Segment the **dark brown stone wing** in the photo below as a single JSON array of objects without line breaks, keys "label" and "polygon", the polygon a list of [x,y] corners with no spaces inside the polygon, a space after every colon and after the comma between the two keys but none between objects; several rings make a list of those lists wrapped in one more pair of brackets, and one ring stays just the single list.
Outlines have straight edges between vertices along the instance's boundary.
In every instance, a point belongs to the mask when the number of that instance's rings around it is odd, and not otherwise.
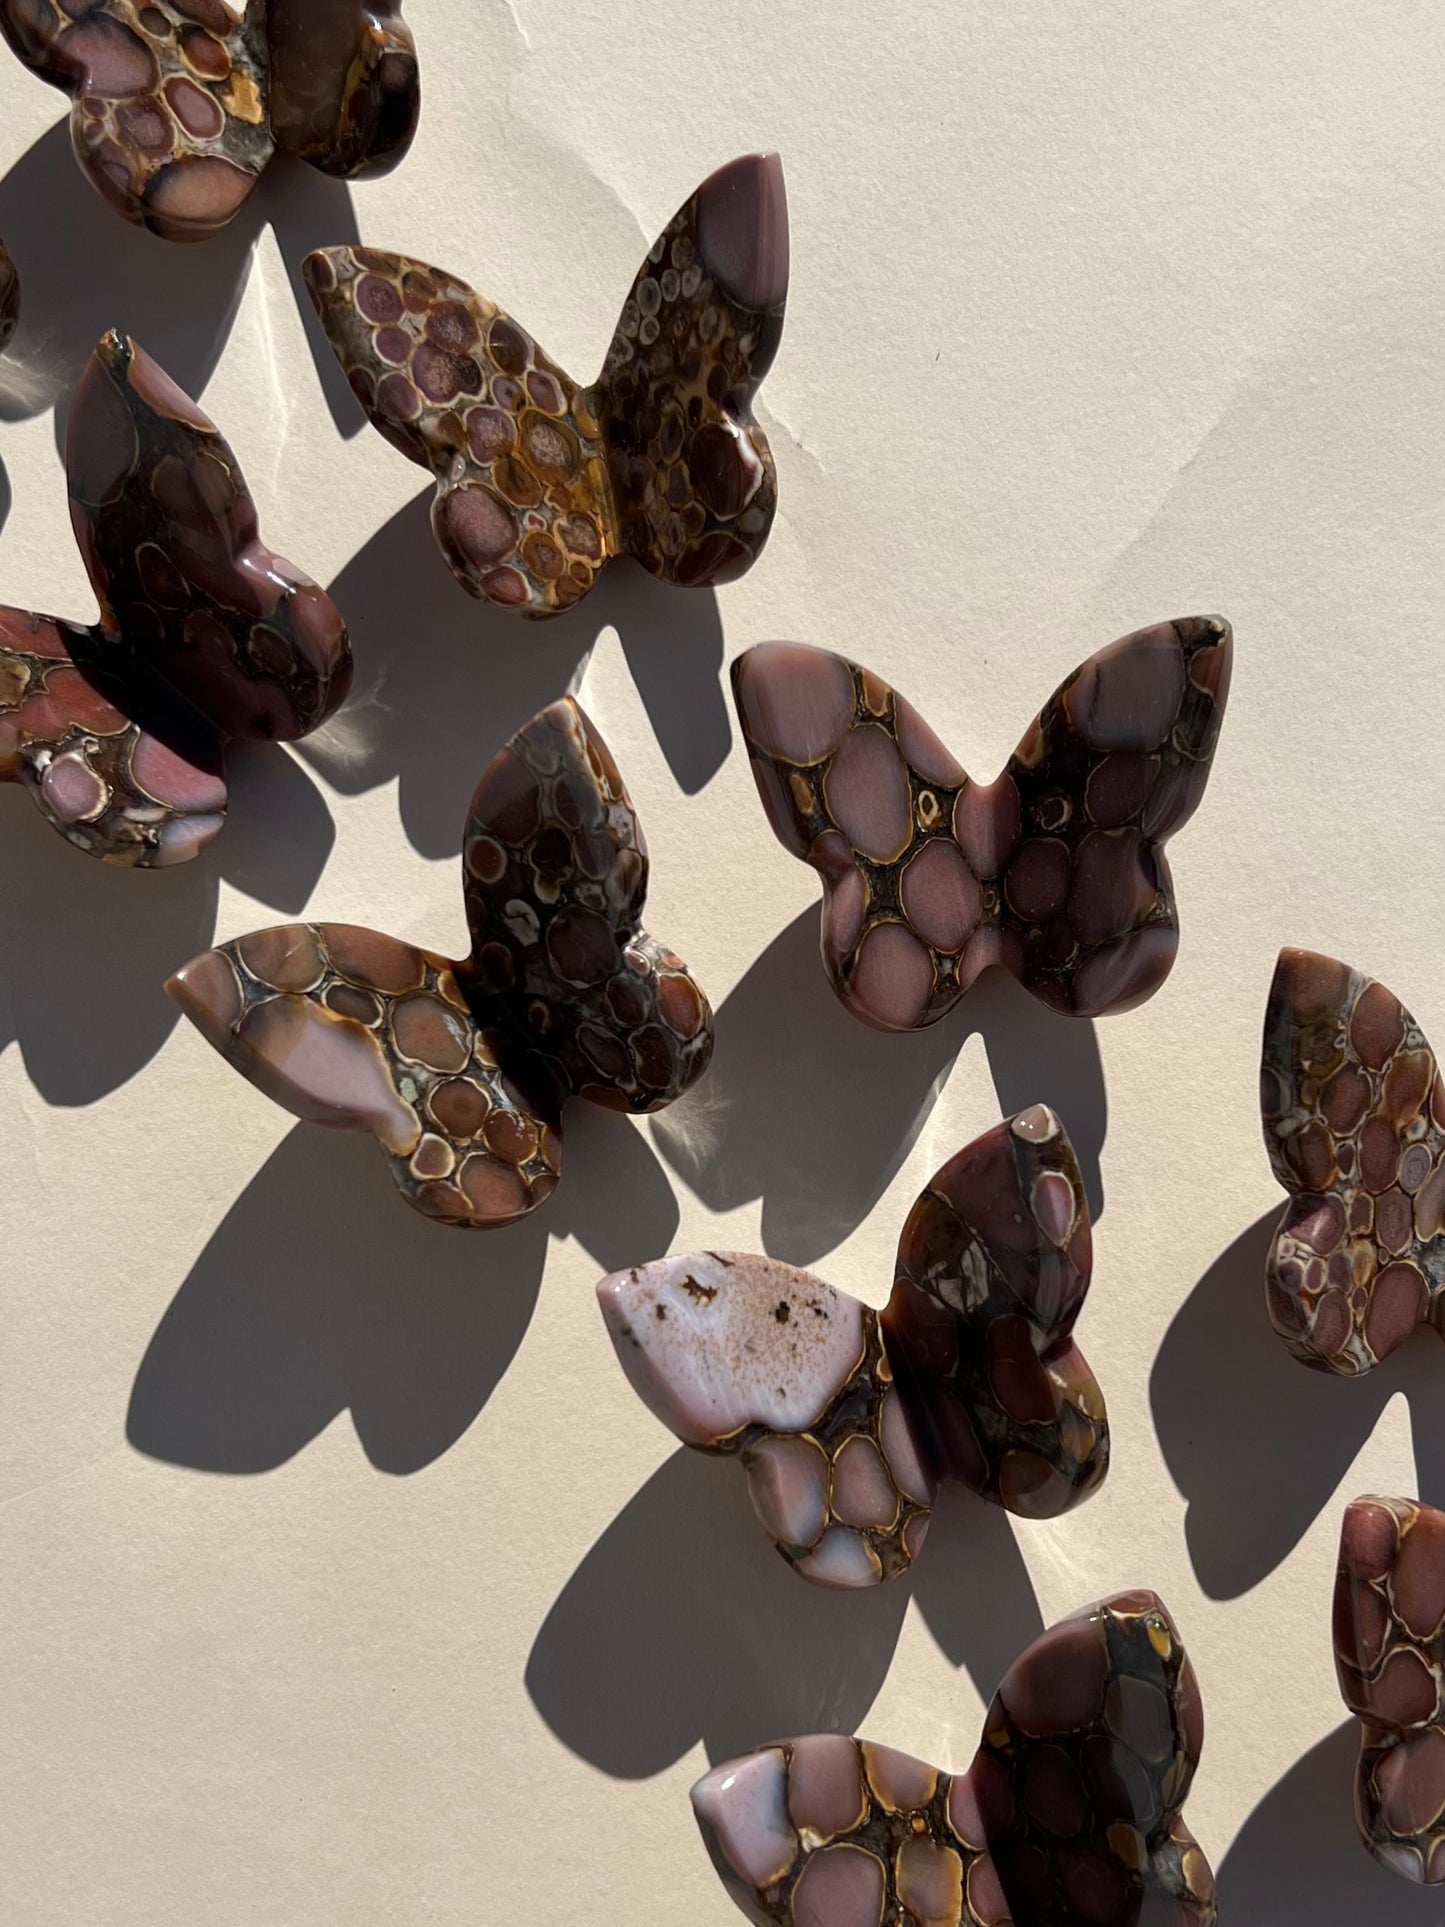
[{"label": "dark brown stone wing", "polygon": [[269,114],[277,144],[329,174],[349,178],[382,174],[399,164],[411,145],[420,112],[420,80],[414,37],[402,18],[401,0],[268,0],[265,10],[269,63]]}]

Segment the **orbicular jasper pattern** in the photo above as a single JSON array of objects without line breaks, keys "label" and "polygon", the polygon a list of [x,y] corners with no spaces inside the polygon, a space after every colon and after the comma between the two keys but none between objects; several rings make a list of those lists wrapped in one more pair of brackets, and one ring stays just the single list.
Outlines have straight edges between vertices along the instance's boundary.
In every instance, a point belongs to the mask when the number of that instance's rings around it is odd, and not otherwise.
[{"label": "orbicular jasper pattern", "polygon": [[1025,1517],[1052,1516],[1089,1495],[1107,1471],[1108,1433],[1102,1394],[1070,1334],[1088,1286],[1091,1257],[1089,1217],[1077,1163],[1058,1117],[1039,1105],[983,1135],[939,1172],[913,1209],[902,1235],[894,1295],[883,1316],[807,1272],[766,1257],[717,1252],[668,1258],[602,1279],[598,1297],[619,1358],[639,1395],[685,1444],[741,1458],[757,1515],[784,1557],[805,1577],[838,1589],[872,1585],[907,1570],[922,1548],[938,1486],[951,1477]]},{"label": "orbicular jasper pattern", "polygon": [[0,606],[0,780],[23,783],[54,827],[80,849],[115,864],[155,869],[195,857],[219,832],[225,815],[224,752],[233,737],[292,740],[316,728],[343,701],[351,679],[350,641],[338,610],[316,583],[260,543],[255,508],[234,453],[214,425],[134,342],[114,333],[103,338],[76,388],[68,425],[67,470],[72,522],[102,614],[90,628]]},{"label": "orbicular jasper pattern", "polygon": [[1267,1269],[1267,1303],[1275,1330],[1303,1363],[1347,1376],[1367,1371],[1425,1323],[1440,1328],[1445,1288],[1445,1085],[1430,1046],[1410,1013],[1386,987],[1333,958],[1287,949],[1278,960],[1265,1021],[1261,1078],[1261,1115],[1272,1168],[1292,1198],[1271,1246]]},{"label": "orbicular jasper pattern", "polygon": [[0,31],[25,65],[72,97],[71,130],[76,156],[92,184],[129,219],[170,240],[203,239],[226,225],[246,202],[276,148],[297,154],[328,173],[349,178],[382,172],[400,161],[412,139],[420,106],[415,46],[397,0],[247,0],[239,19],[224,0],[0,0]]},{"label": "orbicular jasper pattern", "polygon": [[473,952],[459,963],[358,926],[296,925],[260,931],[205,953],[181,970],[166,988],[211,1044],[260,1089],[302,1119],[376,1135],[406,1201],[426,1215],[454,1225],[488,1227],[513,1222],[546,1200],[560,1173],[562,1103],[573,1093],[633,1113],[656,1110],[677,1096],[705,1069],[712,1047],[711,1009],[683,964],[641,928],[648,864],[640,826],[608,748],[570,697],[541,712],[500,751],[473,797],[464,844],[464,886]]},{"label": "orbicular jasper pattern", "polygon": [[750,409],[780,339],[788,280],[787,209],[780,163],[774,154],[731,162],[700,187],[651,248],[627,299],[601,377],[588,388],[573,381],[514,320],[455,276],[411,258],[352,246],[311,254],[304,269],[317,311],[357,397],[380,433],[438,479],[432,528],[457,581],[473,595],[538,618],[575,605],[610,558],[627,553],[664,581],[713,584],[739,576],[763,549],[777,504],[772,452]]},{"label": "orbicular jasper pattern", "polygon": [[765,644],[747,651],[733,666],[735,699],[762,801],[779,841],[818,870],[824,881],[823,956],[834,988],[852,1013],[887,1031],[915,1030],[943,1018],[987,966],[1002,965],[1047,1005],[1083,1017],[1125,1010],[1147,999],[1168,974],[1178,946],[1178,917],[1164,843],[1190,818],[1203,795],[1228,693],[1233,638],[1227,622],[1202,616],[1135,631],[1088,660],[1052,697],[995,783],[971,780],[909,702],[871,672],[833,653],[791,644]]},{"label": "orbicular jasper pattern", "polygon": [[18,271],[4,243],[0,240],[0,352],[4,351],[14,334],[20,316],[20,285]]},{"label": "orbicular jasper pattern", "polygon": [[1365,1497],[1349,1506],[1344,1521],[1334,1609],[1334,1641],[1341,1694],[1363,1726],[1356,1780],[1356,1812],[1362,1836],[1377,1860],[1418,1883],[1445,1884],[1445,1713],[1442,1709],[1442,1684],[1445,1680],[1445,1514],[1411,1500]]},{"label": "orbicular jasper pattern", "polygon": [[693,1808],[717,1869],[741,1910],[758,1927],[1138,1927],[1211,1927],[1217,1919],[1214,1876],[1180,1813],[1203,1747],[1203,1711],[1195,1676],[1170,1616],[1154,1593],[1122,1594],[1052,1627],[1029,1646],[1004,1677],[987,1716],[984,1739],[968,1772],[953,1776],[889,1748],[837,1735],[815,1735],[773,1745],[715,1768],[692,1789]]}]

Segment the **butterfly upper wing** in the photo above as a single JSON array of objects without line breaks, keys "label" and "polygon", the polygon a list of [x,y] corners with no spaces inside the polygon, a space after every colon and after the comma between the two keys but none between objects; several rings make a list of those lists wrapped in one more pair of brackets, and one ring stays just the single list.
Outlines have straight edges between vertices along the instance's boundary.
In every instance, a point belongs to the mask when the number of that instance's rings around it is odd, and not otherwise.
[{"label": "butterfly upper wing", "polygon": [[1287,949],[1279,957],[1265,1020],[1261,1080],[1262,1120],[1272,1167],[1292,1199],[1271,1246],[1267,1270],[1267,1305],[1276,1330],[1296,1356],[1315,1367],[1349,1375],[1368,1370],[1432,1316],[1445,1282],[1445,1088],[1433,1052],[1415,1020],[1386,987],[1333,958]]},{"label": "butterfly upper wing", "polygon": [[527,1088],[553,1091],[557,1103],[573,1092],[633,1113],[657,1110],[680,1095],[705,1069],[712,1050],[711,1007],[684,964],[640,927],[648,870],[645,842],[620,774],[604,742],[575,701],[567,697],[541,712],[499,752],[474,794],[464,840],[464,886],[474,950],[464,978],[474,1008],[491,1012],[507,1037],[507,1065]]},{"label": "butterfly upper wing", "polygon": [[610,1335],[629,1380],[648,1406],[687,1444],[741,1457],[756,1513],[783,1555],[804,1576],[834,1587],[866,1586],[901,1573],[915,1560],[928,1527],[935,1486],[921,1462],[883,1353],[876,1312],[811,1274],[779,1261],[736,1253],[705,1253],[668,1258],[602,1279],[597,1292]]},{"label": "butterfly upper wing", "polygon": [[218,430],[142,350],[118,334],[103,338],[77,387],[68,426],[67,467],[73,525],[102,610],[100,626],[88,635],[84,666],[127,713],[184,751],[235,736],[290,740],[313,729],[343,701],[352,677],[350,644],[339,612],[323,589],[260,543],[255,508],[235,456]]},{"label": "butterfly upper wing", "polygon": [[352,246],[315,252],[304,263],[305,278],[323,325],[354,391],[373,424],[409,458],[434,472],[439,486],[431,517],[436,538],[458,581],[472,594],[537,617],[557,613],[580,599],[617,543],[600,424],[571,380],[504,311],[446,272],[405,256]]},{"label": "butterfly upper wing", "polygon": [[897,1282],[881,1321],[888,1359],[932,1478],[959,1478],[982,1495],[1025,1517],[1053,1517],[1090,1495],[1107,1473],[1109,1436],[1103,1396],[1071,1333],[1089,1285],[1092,1260],[1089,1212],[1075,1155],[1058,1116],[1041,1104],[994,1128],[961,1151],[936,1174],[913,1208],[900,1239]]},{"label": "butterfly upper wing", "polygon": [[237,21],[222,0],[169,0],[169,4],[138,6],[124,0],[0,0],[0,29],[18,57],[42,78],[72,95],[71,136],[81,166],[97,189],[130,219],[171,240],[204,239],[225,225],[248,198],[275,147],[264,100],[267,62],[262,8],[252,3]]},{"label": "butterfly upper wing", "polygon": [[1343,1521],[1334,1606],[1334,1645],[1339,1686],[1347,1706],[1364,1725],[1356,1777],[1356,1816],[1365,1843],[1381,1863],[1419,1883],[1445,1884],[1445,1823],[1439,1792],[1445,1740],[1436,1687],[1445,1663],[1445,1513],[1411,1500],[1366,1496],[1350,1504]]},{"label": "butterfly upper wing", "polygon": [[226,788],[217,771],[189,763],[125,717],[77,668],[67,645],[69,626],[16,609],[0,607],[0,780],[24,784],[50,823],[78,848],[116,865],[157,868],[176,865],[198,855],[221,829],[226,806]]},{"label": "butterfly upper wing", "polygon": [[766,543],[777,504],[776,472],[766,437],[752,416],[752,401],[774,358],[782,330],[789,276],[788,211],[781,164],[776,153],[741,157],[713,174],[681,208],[650,250],[627,299],[596,391],[595,412],[604,423],[622,547],[655,575],[682,584],[723,583],[748,569]]},{"label": "butterfly upper wing", "polygon": [[447,960],[375,932],[347,924],[290,925],[261,931],[202,954],[176,974],[166,989],[210,1043],[261,1090],[301,1119],[376,1135],[404,1197],[426,1215],[464,1226],[497,1226],[523,1216],[551,1194],[560,1168],[560,1135],[555,1118],[539,1113],[499,1068],[490,1037],[478,1027]]},{"label": "butterfly upper wing", "polygon": [[400,0],[266,0],[265,15],[269,59],[268,104],[271,125],[278,147],[301,156],[328,174],[349,178],[385,173],[398,164],[412,144],[420,109],[419,71],[414,38],[402,17]]},{"label": "butterfly upper wing", "polygon": [[17,269],[4,243],[0,240],[0,353],[5,350],[17,327],[20,313],[20,283]]}]

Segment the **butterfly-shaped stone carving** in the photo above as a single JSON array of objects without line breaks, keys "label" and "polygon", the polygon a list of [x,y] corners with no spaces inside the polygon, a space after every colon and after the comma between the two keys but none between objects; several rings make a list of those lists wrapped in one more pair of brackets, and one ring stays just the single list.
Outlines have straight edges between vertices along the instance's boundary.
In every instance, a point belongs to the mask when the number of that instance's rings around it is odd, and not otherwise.
[{"label": "butterfly-shaped stone carving", "polygon": [[1266,1143],[1275,1176],[1292,1197],[1271,1246],[1267,1267],[1267,1304],[1275,1329],[1296,1357],[1315,1367],[1348,1376],[1367,1371],[1424,1324],[1439,1328],[1445,1299],[1445,1086],[1432,1049],[1412,1016],[1388,988],[1345,964],[1315,953],[1287,949],[1280,954],[1267,1007],[1262,1054],[1261,1107]]},{"label": "butterfly-shaped stone carving", "polygon": [[73,845],[116,865],[160,868],[194,857],[221,830],[226,806],[224,747],[234,737],[292,741],[316,728],[345,698],[353,670],[347,630],[334,603],[311,579],[260,543],[254,504],[233,451],[211,422],[136,344],[113,332],[100,342],[77,386],[68,423],[67,474],[72,523],[102,613],[91,627],[0,606],[0,780],[24,784],[46,817]]},{"label": "butterfly-shaped stone carving", "polygon": [[0,30],[18,57],[43,79],[72,95],[71,138],[81,167],[96,188],[129,219],[170,240],[195,240],[214,234],[236,216],[277,149],[298,155],[328,174],[353,178],[385,171],[399,162],[411,143],[420,109],[415,43],[401,16],[400,0],[247,0],[239,18],[225,0],[0,0]]},{"label": "butterfly-shaped stone carving", "polygon": [[750,412],[753,397],[774,358],[782,327],[789,268],[787,210],[781,166],[774,154],[739,158],[709,178],[675,216],[648,254],[628,296],[600,378],[588,388],[578,385],[504,312],[455,276],[408,257],[352,246],[311,254],[304,271],[322,323],[361,404],[380,433],[438,480],[432,518],[436,538],[459,583],[473,595],[538,618],[575,605],[610,558],[627,553],[662,580],[689,585],[724,582],[746,571],[766,543],[776,507],[776,476],[769,443]]},{"label": "butterfly-shaped stone carving", "polygon": [[805,1577],[838,1589],[868,1586],[906,1571],[921,1550],[939,1483],[951,1477],[1022,1517],[1053,1517],[1089,1495],[1108,1469],[1108,1427],[1102,1394],[1071,1333],[1089,1284],[1092,1258],[1089,1213],[1075,1156],[1061,1122],[1046,1106],[1036,1106],[981,1136],[942,1167],[916,1202],[902,1232],[893,1295],[882,1315],[809,1273],[768,1257],[717,1252],[669,1258],[604,1278],[597,1291],[620,1361],[643,1400],[687,1445],[742,1459],[756,1513],[784,1557]]},{"label": "butterfly-shaped stone carving", "polygon": [[610,751],[575,701],[567,697],[538,714],[496,756],[473,797],[465,833],[463,883],[473,950],[457,962],[371,930],[343,924],[294,925],[260,931],[205,953],[181,970],[167,989],[206,1038],[261,1090],[302,1119],[376,1135],[406,1201],[428,1216],[462,1226],[499,1226],[533,1211],[552,1192],[560,1171],[562,1103],[573,1094],[634,1114],[658,1110],[681,1094],[705,1069],[712,1050],[711,1009],[684,964],[640,927],[649,872],[642,831]]},{"label": "butterfly-shaped stone carving", "polygon": [[733,666],[735,700],[762,802],[779,841],[819,871],[824,883],[822,949],[833,987],[851,1012],[885,1031],[914,1030],[942,1019],[986,967],[999,964],[1055,1009],[1086,1017],[1128,1009],[1152,995],[1172,968],[1179,925],[1164,842],[1194,814],[1206,784],[1228,691],[1233,639],[1227,622],[1203,616],[1133,632],[1088,660],[1053,695],[996,782],[971,780],[910,703],[870,671],[832,652],[780,642],[750,648]]},{"label": "butterfly-shaped stone carving", "polygon": [[5,350],[17,327],[20,313],[20,281],[14,262],[4,244],[0,240],[0,353]]},{"label": "butterfly-shaped stone carving", "polygon": [[1355,1794],[1357,1820],[1366,1845],[1380,1862],[1420,1884],[1445,1884],[1445,1720],[1441,1711],[1445,1674],[1445,1513],[1407,1499],[1364,1497],[1350,1505],[1344,1518],[1334,1607],[1334,1639],[1338,1679],[1344,1701],[1363,1724]]},{"label": "butterfly-shaped stone carving", "polygon": [[1197,1682],[1174,1623],[1155,1594],[1141,1591],[1119,1595],[1050,1628],[1030,1645],[1006,1673],[987,1715],[982,1743],[969,1771],[953,1776],[893,1749],[831,1733],[784,1741],[714,1768],[691,1791],[694,1811],[718,1872],[742,1911],[758,1927],[1074,1927],[1212,1927],[1217,1918],[1214,1875],[1180,1812],[1203,1748],[1203,1710]]}]

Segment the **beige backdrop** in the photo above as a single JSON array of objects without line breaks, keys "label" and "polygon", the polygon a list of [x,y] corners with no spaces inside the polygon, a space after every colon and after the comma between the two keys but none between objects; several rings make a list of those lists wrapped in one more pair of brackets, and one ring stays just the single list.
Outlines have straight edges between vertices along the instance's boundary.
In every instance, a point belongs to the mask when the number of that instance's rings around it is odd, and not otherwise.
[{"label": "beige backdrop", "polygon": [[[271,541],[332,587],[355,630],[359,696],[321,740],[238,764],[230,825],[208,860],[162,876],[111,873],[67,851],[20,794],[0,794],[0,1887],[0,1915],[25,1927],[501,1927],[542,1921],[725,1927],[735,1917],[694,1831],[685,1791],[709,1760],[786,1732],[841,1726],[962,1768],[1000,1668],[1042,1624],[1108,1590],[1148,1582],[1178,1617],[1203,1682],[1209,1739],[1188,1815],[1218,1868],[1229,1927],[1440,1923],[1445,1910],[1368,1861],[1348,1816],[1351,1744],[1332,1678],[1328,1605],[1341,1506],[1369,1488],[1445,1500],[1445,1363],[1425,1341],[1359,1387],[1317,1379],[1288,1359],[1265,1325],[1259,1271],[1277,1196],[1259,1142],[1255,1078],[1263,995],[1281,941],[1326,948],[1384,977],[1444,1041],[1440,594],[1445,471],[1445,37],[1428,0],[1013,0],[832,0],[412,0],[426,87],[421,136],[400,173],[353,190],[280,166],[236,231],[202,250],[172,249],[117,222],[73,168],[59,98],[0,57],[0,226],[25,276],[26,321],[0,377],[0,595],[80,616],[92,605],[69,531],[52,412],[103,326],[125,326],[208,405],[240,451]],[[292,1124],[177,1023],[159,981],[209,940],[307,912],[459,946],[458,836],[471,785],[507,732],[569,686],[601,724],[632,786],[655,858],[650,923],[692,962],[720,1009],[716,1064],[695,1102],[639,1128],[579,1107],[554,1205],[505,1234],[450,1234],[405,1210],[371,1144]],[[903,1212],[938,1162],[999,1115],[1042,1097],[1064,1112],[1102,1212],[1083,1338],[1114,1418],[1114,1469],[1103,1494],[1066,1522],[1029,1528],[954,1493],[911,1584],[835,1598],[794,1580],[754,1528],[737,1468],[678,1451],[621,1379],[591,1294],[602,1269],[705,1243],[767,1249],[881,1303]],[[816,881],[766,831],[725,694],[724,659],[771,635],[844,647],[909,691],[970,769],[991,776],[1055,683],[1093,648],[1148,619],[1219,609],[1238,630],[1236,687],[1206,804],[1173,848],[1186,937],[1173,979],[1146,1009],[1097,1027],[1044,1015],[1011,983],[985,983],[933,1034],[884,1039],[840,1012],[815,961]],[[425,532],[430,484],[362,424],[297,296],[303,250],[360,235],[440,261],[498,298],[579,374],[595,369],[644,246],[707,170],[761,144],[784,152],[793,217],[792,306],[762,407],[781,470],[782,512],[761,566],[722,593],[670,593],[623,569],[565,621],[518,627],[455,589]]]}]

